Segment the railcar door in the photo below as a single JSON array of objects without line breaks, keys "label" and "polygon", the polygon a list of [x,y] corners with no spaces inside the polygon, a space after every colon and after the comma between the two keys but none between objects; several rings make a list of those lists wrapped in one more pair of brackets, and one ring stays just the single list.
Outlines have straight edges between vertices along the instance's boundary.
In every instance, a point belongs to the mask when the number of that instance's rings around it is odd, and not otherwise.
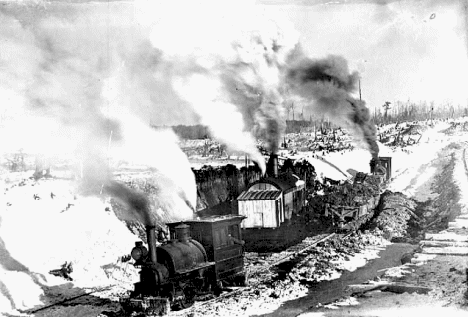
[{"label": "railcar door", "polygon": [[263,212],[254,212],[253,215],[253,222],[255,226],[256,227],[260,227],[260,228],[264,227],[263,214]]}]

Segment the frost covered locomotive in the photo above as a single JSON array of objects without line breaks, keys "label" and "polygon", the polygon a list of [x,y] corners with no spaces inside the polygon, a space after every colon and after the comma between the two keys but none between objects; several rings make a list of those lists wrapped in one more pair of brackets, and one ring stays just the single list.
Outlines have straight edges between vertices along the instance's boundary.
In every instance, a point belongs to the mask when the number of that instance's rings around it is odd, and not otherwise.
[{"label": "frost covered locomotive", "polygon": [[192,305],[196,297],[211,294],[217,295],[221,292],[223,284],[243,285],[245,281],[243,250],[243,241],[241,235],[240,224],[245,217],[236,215],[226,215],[166,224],[170,232],[170,240],[157,247],[155,227],[151,226],[146,226],[148,249],[144,247],[142,242],[136,242],[136,246],[132,250],[131,255],[135,262],[135,266],[140,267],[140,280],[135,285],[134,291],[127,297],[120,300],[125,311],[129,314],[137,312],[146,314],[148,316],[163,315],[171,309],[182,309]]}]

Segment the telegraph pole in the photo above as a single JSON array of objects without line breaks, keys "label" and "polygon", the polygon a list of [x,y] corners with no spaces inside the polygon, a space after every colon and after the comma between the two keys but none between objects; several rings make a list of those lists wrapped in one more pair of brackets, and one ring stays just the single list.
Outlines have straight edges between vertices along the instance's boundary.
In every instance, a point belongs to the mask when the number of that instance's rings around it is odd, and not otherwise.
[{"label": "telegraph pole", "polygon": [[359,95],[360,101],[362,101],[361,90],[361,79],[359,79]]}]

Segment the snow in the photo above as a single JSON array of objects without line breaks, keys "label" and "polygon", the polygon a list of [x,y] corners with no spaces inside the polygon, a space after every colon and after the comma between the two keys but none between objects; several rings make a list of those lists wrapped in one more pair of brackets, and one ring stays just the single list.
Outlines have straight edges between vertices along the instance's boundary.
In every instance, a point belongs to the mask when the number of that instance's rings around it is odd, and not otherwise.
[{"label": "snow", "polygon": [[[52,289],[63,299],[81,292],[108,286],[115,286],[110,290],[97,294],[104,297],[111,297],[120,292],[131,289],[138,277],[136,269],[130,264],[120,262],[120,257],[128,254],[138,239],[115,215],[105,197],[85,197],[77,195],[73,181],[66,179],[45,179],[38,181],[27,179],[33,172],[0,175],[4,194],[0,196],[0,296],[0,314],[20,315],[24,311],[56,302],[48,296]],[[390,148],[380,143],[380,156],[392,156],[393,179],[388,188],[393,191],[400,191],[421,200],[431,198],[430,180],[438,170],[429,164],[445,146],[455,141],[464,142],[463,136],[446,136],[439,132],[448,127],[448,123],[439,123],[424,132],[419,144],[404,149]],[[299,153],[293,157],[307,159],[314,165],[318,176],[341,180],[350,179],[352,173],[358,171],[368,173],[371,156],[367,150],[355,149],[343,153],[337,152],[320,155],[309,152]],[[454,177],[460,190],[462,210],[468,213],[468,181],[465,170],[465,157],[461,155],[456,158]],[[344,269],[353,270],[377,256],[378,248],[358,255],[344,265]],[[49,274],[49,270],[58,269],[65,262],[73,262],[72,282]],[[68,309],[77,313],[79,306]],[[34,200],[34,194],[41,199]]]},{"label": "snow", "polygon": [[379,258],[379,252],[385,249],[385,245],[391,244],[385,241],[381,241],[382,246],[377,246],[369,245],[363,250],[357,253],[350,257],[348,261],[340,261],[340,269],[352,272],[363,266],[370,260],[374,259]]},{"label": "snow", "polygon": [[[36,181],[28,180],[24,186],[16,186],[8,190],[3,197],[2,205],[7,206],[0,214],[0,239],[5,244],[0,252],[7,256],[2,258],[0,269],[1,282],[4,286],[0,293],[1,313],[10,313],[46,303],[41,296],[51,287],[63,285],[61,296],[67,296],[67,281],[49,274],[49,270],[58,269],[64,262],[72,262],[73,268],[71,275],[73,279],[72,283],[74,287],[85,289],[108,286],[117,284],[130,289],[137,276],[136,270],[130,265],[122,263],[119,258],[129,253],[135,241],[140,240],[128,230],[123,222],[116,218],[111,210],[104,210],[111,206],[101,197],[78,197],[73,194],[73,185],[69,180],[48,180]],[[39,201],[33,198],[34,194],[40,196]],[[52,192],[55,196],[51,197]]]},{"label": "snow", "polygon": [[[300,317],[323,317],[327,316],[332,317],[337,316],[343,316],[343,310],[347,310],[346,316],[377,316],[381,317],[408,316],[452,316],[456,317],[466,316],[466,310],[449,307],[443,307],[441,303],[435,302],[427,302],[427,298],[422,295],[416,295],[406,294],[398,296],[396,301],[395,299],[390,301],[378,291],[369,299],[351,300],[346,308],[339,310],[337,306],[345,306],[341,305],[334,306],[330,305],[328,310],[313,312],[308,312],[298,315]],[[418,303],[409,307],[402,305],[408,298]],[[365,301],[372,308],[363,310],[362,305]],[[382,296],[385,300],[378,300],[378,295]]]},{"label": "snow", "polygon": [[33,278],[26,272],[6,270],[0,267],[0,294],[3,296],[0,296],[0,313],[18,313],[17,309],[23,310],[27,308],[42,304],[40,297],[44,294],[40,286],[34,282]]}]

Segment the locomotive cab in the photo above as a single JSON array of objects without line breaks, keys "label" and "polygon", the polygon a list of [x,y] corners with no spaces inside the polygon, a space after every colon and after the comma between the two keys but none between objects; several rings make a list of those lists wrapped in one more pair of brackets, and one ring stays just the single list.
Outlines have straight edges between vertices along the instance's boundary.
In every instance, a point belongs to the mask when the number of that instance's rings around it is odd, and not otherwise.
[{"label": "locomotive cab", "polygon": [[[236,284],[245,284],[243,251],[244,241],[242,240],[241,225],[242,220],[246,218],[245,216],[235,215],[226,215],[224,216],[212,216],[201,219],[186,221],[182,222],[190,226],[191,236],[202,244],[205,248],[208,260],[215,263],[215,278],[217,282],[224,282],[228,283],[233,282]],[[167,224],[170,231],[171,239],[178,239],[176,228],[181,222]]]}]

